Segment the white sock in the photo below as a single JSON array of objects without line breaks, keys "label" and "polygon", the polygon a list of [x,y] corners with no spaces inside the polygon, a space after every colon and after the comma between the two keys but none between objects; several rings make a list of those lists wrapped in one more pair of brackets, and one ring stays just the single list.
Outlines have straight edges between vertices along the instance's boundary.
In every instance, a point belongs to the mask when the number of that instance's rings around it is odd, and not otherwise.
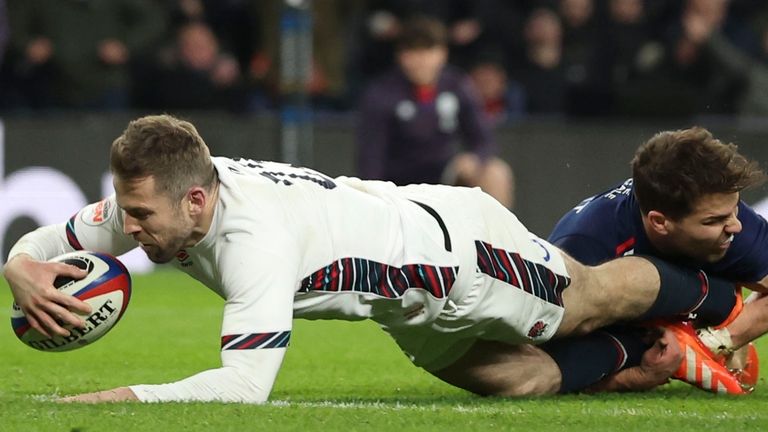
[{"label": "white sock", "polygon": [[707,327],[705,328],[697,329],[697,335],[705,346],[711,350],[714,354],[719,355],[727,356],[733,353],[734,349],[730,333],[725,327],[719,329],[715,329],[711,327]]}]

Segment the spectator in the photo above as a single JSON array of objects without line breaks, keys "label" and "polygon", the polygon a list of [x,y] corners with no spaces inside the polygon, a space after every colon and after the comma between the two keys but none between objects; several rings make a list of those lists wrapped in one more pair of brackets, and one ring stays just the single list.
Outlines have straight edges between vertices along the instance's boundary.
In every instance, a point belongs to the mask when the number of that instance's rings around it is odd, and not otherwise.
[{"label": "spectator", "polygon": [[14,0],[9,3],[11,24],[14,28],[11,38],[12,47],[17,52],[14,72],[21,83],[27,86],[20,91],[30,106],[42,108],[120,109],[127,107],[129,82],[129,61],[139,58],[163,35],[164,16],[154,0],[116,0],[104,1],[90,0],[72,1],[50,0]]},{"label": "spectator", "polygon": [[[363,178],[389,180],[399,184],[422,183],[441,183],[480,186],[507,207],[512,207],[512,171],[504,161],[494,156],[495,147],[488,124],[468,76],[447,65],[447,30],[441,22],[433,18],[415,17],[405,23],[396,48],[398,67],[373,83],[367,90],[360,109],[361,121],[358,135],[359,173]],[[461,137],[469,150],[462,152],[456,145]]]},{"label": "spectator", "polygon": [[524,39],[525,43],[524,56],[520,63],[512,66],[511,76],[521,84],[525,92],[525,109],[527,114],[552,115],[559,115],[565,113],[566,91],[566,83],[563,62],[562,27],[560,19],[553,11],[547,8],[539,8],[531,12],[524,25]]},{"label": "spectator", "polygon": [[369,0],[362,12],[363,16],[359,40],[355,44],[353,62],[358,69],[359,79],[366,83],[382,71],[393,67],[395,63],[394,46],[400,35],[404,21],[416,15],[424,15],[433,17],[447,26],[447,39],[450,63],[463,68],[468,68],[478,61],[475,54],[491,49],[497,49],[506,45],[508,41],[516,39],[514,29],[519,13],[517,4],[502,0]]},{"label": "spectator", "polygon": [[665,35],[666,43],[664,61],[650,84],[654,87],[651,94],[656,98],[651,106],[657,115],[690,115],[702,113],[731,113],[735,110],[733,97],[737,93],[732,84],[722,73],[721,67],[703,47],[701,41],[692,37],[688,30],[688,22],[692,20],[701,21],[721,31],[731,41],[745,47],[749,46],[750,33],[745,26],[730,18],[728,12],[730,0],[684,0],[681,9],[675,16]]},{"label": "spectator", "polygon": [[5,50],[8,44],[9,37],[10,33],[10,29],[8,20],[6,4],[5,0],[0,0],[0,66],[2,65],[5,55]]},{"label": "spectator", "polygon": [[698,43],[691,40],[685,32],[684,24],[688,16],[704,14],[714,23],[722,23],[726,15],[726,2],[722,0],[707,0],[703,3],[693,0],[686,0],[681,4],[683,9],[672,12],[668,9],[664,15],[667,20],[671,20],[659,34],[659,43],[646,42],[638,53],[637,69],[625,85],[617,87],[616,111],[626,115],[663,117],[678,116],[689,116],[702,112],[713,103],[709,87],[713,74],[712,65]]},{"label": "spectator", "polygon": [[154,73],[154,77],[149,76],[146,81],[151,83],[145,96],[148,106],[158,109],[226,109],[235,110],[243,106],[243,100],[240,85],[240,71],[237,61],[231,56],[221,52],[216,37],[208,26],[201,22],[191,22],[179,28],[176,41],[172,49],[160,58],[160,65]]},{"label": "spectator", "polygon": [[610,91],[610,99],[613,113],[622,113],[621,96],[627,89],[631,90],[637,79],[644,71],[657,66],[661,59],[661,53],[663,49],[658,41],[653,38],[649,25],[647,12],[644,0],[609,0],[607,21],[600,38],[599,47],[599,75],[605,77],[606,86]]},{"label": "spectator", "polygon": [[256,51],[260,43],[260,30],[258,14],[258,1],[250,0],[176,0],[172,2],[165,2],[171,21],[172,28],[176,29],[190,22],[205,22],[216,36],[222,51],[230,53],[237,59],[241,70],[246,70],[249,64],[252,53]]},{"label": "spectator", "polygon": [[606,77],[600,76],[597,66],[598,52],[598,21],[595,15],[595,0],[559,0],[559,9],[563,30],[563,65],[567,88],[566,101],[566,109],[569,114],[578,115],[594,115],[607,113],[609,108],[609,97],[610,93],[605,85]]},{"label": "spectator", "polygon": [[703,16],[693,14],[688,16],[684,23],[685,31],[688,39],[705,50],[717,64],[722,73],[720,77],[732,83],[732,88],[738,89],[735,99],[736,111],[744,116],[768,116],[768,26],[764,25],[761,31],[762,52],[759,58],[754,58],[727,38],[718,28],[717,23],[707,19]]},{"label": "spectator", "polygon": [[509,80],[503,63],[493,58],[481,59],[471,67],[469,74],[478,93],[483,111],[494,125],[508,119],[519,118],[524,114],[524,91],[518,82]]}]

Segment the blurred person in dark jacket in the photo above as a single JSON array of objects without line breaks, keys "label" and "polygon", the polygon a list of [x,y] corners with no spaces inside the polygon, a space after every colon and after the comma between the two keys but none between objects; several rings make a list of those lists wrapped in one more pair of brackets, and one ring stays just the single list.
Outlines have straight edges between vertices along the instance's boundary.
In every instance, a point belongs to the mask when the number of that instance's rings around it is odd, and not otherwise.
[{"label": "blurred person in dark jacket", "polygon": [[597,64],[599,53],[599,24],[594,0],[559,0],[558,11],[561,18],[563,31],[563,65],[567,91],[566,98],[566,111],[572,115],[605,115],[609,108],[609,92],[605,84],[605,77],[600,75],[600,71]]},{"label": "blurred person in dark jacket", "polygon": [[204,22],[190,22],[178,28],[176,40],[172,48],[161,55],[154,78],[148,73],[151,85],[145,87],[144,97],[150,107],[158,109],[222,109],[237,110],[243,105],[243,96],[241,85],[241,74],[238,63],[233,56],[221,51],[217,38],[209,27]]},{"label": "blurred person in dark jacket", "polygon": [[606,25],[601,29],[601,36],[598,43],[598,65],[600,76],[604,77],[604,84],[610,93],[611,114],[626,114],[627,110],[623,103],[623,95],[628,92],[633,92],[638,79],[644,75],[645,71],[658,66],[662,59],[663,48],[654,29],[652,18],[644,0],[608,0]]},{"label": "blurred person in dark jacket", "polygon": [[525,110],[527,114],[542,115],[561,115],[565,113],[566,105],[567,89],[563,59],[563,32],[561,20],[555,12],[548,8],[537,8],[531,12],[524,24],[523,36],[525,43],[523,56],[510,67],[512,78],[521,84],[525,93]]},{"label": "blurred person in dark jacket", "polygon": [[720,72],[719,77],[731,83],[731,88],[736,88],[734,100],[736,112],[745,116],[768,116],[768,22],[759,23],[761,52],[756,56],[750,55],[748,51],[740,47],[729,39],[722,31],[716,22],[709,20],[704,16],[693,14],[688,16],[684,22],[684,27],[687,38],[698,47],[708,54],[717,65]]},{"label": "blurred person in dark jacket", "polygon": [[129,85],[129,62],[143,57],[163,35],[165,20],[162,10],[153,0],[9,0],[9,14],[12,27],[11,44],[14,54],[13,74],[26,88],[21,90],[28,106],[43,108],[110,109],[127,108]]},{"label": "blurred person in dark jacket", "polygon": [[[389,180],[401,185],[413,183],[437,183],[479,186],[509,208],[513,203],[513,178],[511,169],[507,163],[495,156],[496,148],[487,119],[484,115],[475,90],[469,77],[459,70],[447,65],[447,34],[445,26],[437,19],[418,15],[406,22],[397,44],[398,67],[378,79],[369,86],[362,100],[358,133],[358,173],[365,179]],[[459,145],[461,140],[467,149],[462,151]]]},{"label": "blurred person in dark jacket", "polygon": [[525,106],[524,91],[517,81],[509,80],[503,61],[490,57],[479,59],[470,69],[469,74],[478,93],[483,111],[494,126],[504,121],[521,117],[524,113]]},{"label": "blurred person in dark jacket", "polygon": [[736,110],[734,97],[740,92],[733,81],[729,79],[722,63],[718,61],[707,51],[695,32],[691,32],[691,21],[697,22],[716,30],[731,44],[746,52],[755,53],[753,46],[758,39],[750,27],[737,16],[730,13],[732,1],[727,0],[684,0],[680,12],[670,24],[666,32],[666,52],[663,73],[669,83],[655,83],[659,90],[658,109],[662,114],[665,108],[675,106],[679,114],[687,115],[703,113],[714,114],[731,114]]}]

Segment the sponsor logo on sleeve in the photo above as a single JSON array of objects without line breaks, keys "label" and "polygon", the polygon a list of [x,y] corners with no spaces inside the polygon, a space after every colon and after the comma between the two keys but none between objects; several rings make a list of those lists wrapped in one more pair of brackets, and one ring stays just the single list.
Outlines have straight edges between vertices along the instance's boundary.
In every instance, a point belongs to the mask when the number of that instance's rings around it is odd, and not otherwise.
[{"label": "sponsor logo on sleeve", "polygon": [[105,199],[86,209],[82,214],[81,219],[86,225],[93,226],[97,226],[101,225],[109,219],[111,215],[112,207],[111,203]]}]

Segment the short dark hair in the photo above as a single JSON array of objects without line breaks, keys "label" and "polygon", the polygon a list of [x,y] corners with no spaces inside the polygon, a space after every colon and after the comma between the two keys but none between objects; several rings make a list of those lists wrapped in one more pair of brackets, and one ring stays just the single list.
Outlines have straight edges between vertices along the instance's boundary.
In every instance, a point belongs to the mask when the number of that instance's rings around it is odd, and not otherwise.
[{"label": "short dark hair", "polygon": [[645,214],[655,209],[673,220],[682,219],[694,210],[693,206],[705,195],[717,193],[734,193],[760,184],[766,180],[766,175],[759,167],[757,163],[740,154],[736,145],[731,143],[724,143],[717,139],[706,129],[699,127],[694,127],[689,129],[659,132],[638,148],[632,160],[633,188],[641,210]]},{"label": "short dark hair", "polygon": [[416,49],[427,49],[437,47],[445,47],[448,43],[448,33],[445,25],[439,19],[424,15],[418,15],[408,19],[404,23],[396,44],[397,51]]},{"label": "short dark hair", "polygon": [[112,144],[110,156],[110,167],[113,175],[122,181],[130,182],[151,176],[155,179],[156,190],[174,200],[181,200],[191,186],[201,186],[210,190],[216,178],[208,147],[192,124],[169,115],[154,115],[144,117],[131,121],[123,133]]}]

